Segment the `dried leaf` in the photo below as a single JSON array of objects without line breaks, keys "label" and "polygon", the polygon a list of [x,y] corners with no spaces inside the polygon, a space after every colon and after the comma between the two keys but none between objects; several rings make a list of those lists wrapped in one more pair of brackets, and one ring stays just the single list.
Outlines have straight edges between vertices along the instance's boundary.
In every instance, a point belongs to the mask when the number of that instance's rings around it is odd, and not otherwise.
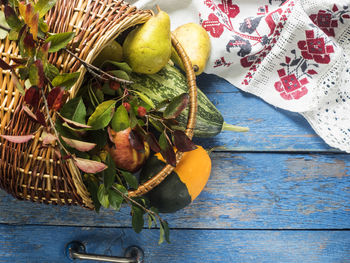
[{"label": "dried leaf", "polygon": [[157,153],[161,151],[160,145],[159,144],[153,133],[150,133],[150,132],[146,134],[145,138],[147,142],[152,150],[153,151]]},{"label": "dried leaf", "polygon": [[30,117],[35,120],[37,120],[35,114],[30,110],[28,106],[24,105],[23,104],[22,110]]},{"label": "dried leaf", "polygon": [[137,130],[131,130],[129,134],[129,140],[130,144],[135,150],[139,152],[143,152],[145,151],[143,138]]},{"label": "dried leaf", "polygon": [[174,142],[175,146],[179,151],[184,152],[191,151],[197,149],[196,145],[192,142],[184,132],[179,130],[175,130],[173,134],[174,136]]},{"label": "dried leaf", "polygon": [[78,168],[84,172],[89,173],[98,173],[103,171],[103,170],[107,169],[107,165],[101,162],[91,160],[75,157],[73,157],[73,159]]},{"label": "dried leaf", "polygon": [[28,135],[15,136],[7,135],[0,135],[0,137],[1,137],[11,142],[16,143],[25,143],[29,141],[34,138],[34,135],[32,134]]},{"label": "dried leaf", "polygon": [[52,89],[47,96],[47,99],[48,107],[57,111],[60,109],[65,102],[66,96],[64,96],[65,93],[64,88],[60,87],[56,87]]},{"label": "dried leaf", "polygon": [[68,145],[73,148],[78,150],[82,152],[86,152],[92,150],[96,145],[95,143],[91,143],[77,140],[72,139],[62,136],[61,135],[62,140]]},{"label": "dried leaf", "polygon": [[48,133],[45,131],[43,131],[42,136],[41,135],[43,145],[47,145],[51,144],[50,145],[54,143],[57,139],[58,138],[54,135],[50,133]]},{"label": "dried leaf", "polygon": [[89,129],[93,127],[91,126],[77,122],[71,120],[66,118],[59,114],[60,118],[65,122],[69,125],[67,126],[69,126],[73,128],[80,129],[78,128]]},{"label": "dried leaf", "polygon": [[166,108],[163,114],[163,117],[169,119],[175,118],[179,116],[182,111],[186,108],[189,102],[190,97],[188,93],[183,93],[173,99]]},{"label": "dried leaf", "polygon": [[25,92],[24,88],[21,83],[20,83],[16,74],[12,72],[11,73],[11,77],[12,81],[14,84],[17,90],[23,95],[25,94]]},{"label": "dried leaf", "polygon": [[74,32],[63,32],[65,33],[60,33],[52,35],[51,36],[47,38],[45,42],[51,42],[51,45],[49,51],[50,53],[59,51],[60,49],[65,48],[70,41],[74,38],[75,34]]}]

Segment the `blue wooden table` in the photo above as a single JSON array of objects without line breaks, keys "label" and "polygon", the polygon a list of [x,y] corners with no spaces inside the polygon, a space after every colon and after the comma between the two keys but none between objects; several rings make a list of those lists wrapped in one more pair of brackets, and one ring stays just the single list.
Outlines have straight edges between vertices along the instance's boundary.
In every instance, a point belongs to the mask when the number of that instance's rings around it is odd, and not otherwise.
[{"label": "blue wooden table", "polygon": [[73,240],[80,240],[85,244],[88,252],[110,255],[122,255],[124,250],[130,245],[137,245],[144,249],[146,262],[158,263],[163,262],[288,262],[350,262],[350,156],[329,147],[317,136],[305,120],[297,114],[278,109],[267,104],[255,97],[240,91],[225,81],[215,76],[203,75],[198,78],[198,86],[204,91],[223,114],[226,122],[250,127],[250,132],[242,134],[224,132],[214,138],[196,141],[206,148],[219,147],[211,154],[213,167],[210,179],[205,189],[194,203],[181,211],[171,215],[164,215],[171,228],[171,244],[158,245],[159,230],[146,228],[139,234],[135,234],[132,229],[128,210],[123,210],[119,213],[103,209],[99,214],[76,207],[56,207],[17,201],[0,190],[0,262],[41,262],[60,263],[69,262],[64,253],[65,245]]}]

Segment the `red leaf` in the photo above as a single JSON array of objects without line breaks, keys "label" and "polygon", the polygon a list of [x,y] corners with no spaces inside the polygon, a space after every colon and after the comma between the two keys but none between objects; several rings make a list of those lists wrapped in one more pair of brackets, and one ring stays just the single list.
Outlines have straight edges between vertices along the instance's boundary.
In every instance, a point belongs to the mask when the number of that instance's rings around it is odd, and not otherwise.
[{"label": "red leaf", "polygon": [[161,151],[161,149],[158,142],[155,137],[152,133],[147,133],[145,139],[146,137],[146,140],[150,147],[155,153],[156,151],[156,153]]},{"label": "red leaf", "polygon": [[47,125],[45,117],[43,113],[39,110],[38,109],[35,115],[36,115],[36,121],[40,124],[45,127],[47,127]]},{"label": "red leaf", "polygon": [[25,33],[25,36],[23,41],[25,49],[28,53],[29,56],[32,56],[34,53],[35,46],[35,42],[33,38],[32,34],[28,33]]},{"label": "red leaf", "polygon": [[285,58],[287,64],[289,64],[291,60],[291,58],[287,56]]},{"label": "red leaf", "polygon": [[1,137],[11,142],[16,143],[24,143],[29,141],[34,138],[34,135],[30,134],[31,135],[14,136],[8,135],[0,135],[0,137]]},{"label": "red leaf", "polygon": [[33,86],[26,90],[24,98],[25,102],[30,105],[34,107],[35,108],[37,108],[39,101],[40,97],[38,88],[34,86]]},{"label": "red leaf", "polygon": [[184,132],[179,130],[175,130],[173,134],[174,136],[174,143],[176,147],[179,151],[184,152],[191,151],[197,149],[196,145],[192,142]]},{"label": "red leaf", "polygon": [[42,140],[43,145],[46,145],[54,143],[57,139],[58,138],[54,135],[50,133],[47,133],[45,130],[42,134],[42,137],[41,135],[43,142]]},{"label": "red leaf", "polygon": [[73,128],[91,128],[93,127],[85,124],[82,124],[68,119],[59,114],[60,118],[65,122],[69,125],[68,126],[72,127]]},{"label": "red leaf", "polygon": [[173,148],[171,147],[166,148],[165,150],[161,150],[161,154],[163,158],[167,161],[167,163],[173,166],[174,167],[176,167],[176,155]]},{"label": "red leaf", "polygon": [[13,61],[18,64],[22,64],[21,65],[25,64],[28,60],[24,58],[12,58]]},{"label": "red leaf", "polygon": [[145,151],[143,138],[142,137],[136,130],[131,130],[129,134],[129,138],[130,144],[133,148],[139,152],[143,152]]},{"label": "red leaf", "polygon": [[64,93],[64,88],[60,87],[54,87],[49,93],[47,97],[48,107],[57,111],[62,107],[65,101],[63,101]]},{"label": "red leaf", "polygon": [[95,143],[91,143],[77,140],[72,139],[61,136],[62,140],[66,143],[71,147],[83,152],[86,152],[92,150],[96,145]]},{"label": "red leaf", "polygon": [[5,70],[12,70],[13,69],[10,65],[0,58],[0,67]]},{"label": "red leaf", "polygon": [[350,15],[349,14],[345,14],[341,16],[344,18],[349,19],[350,17]]},{"label": "red leaf", "polygon": [[335,12],[339,10],[337,6],[336,5],[335,3],[332,9],[333,12]]},{"label": "red leaf", "polygon": [[312,69],[310,70],[308,70],[307,73],[311,75],[314,75],[319,73]]},{"label": "red leaf", "polygon": [[78,168],[84,172],[89,173],[98,173],[108,168],[108,166],[103,163],[86,159],[78,158],[79,157],[74,157],[73,159]]}]

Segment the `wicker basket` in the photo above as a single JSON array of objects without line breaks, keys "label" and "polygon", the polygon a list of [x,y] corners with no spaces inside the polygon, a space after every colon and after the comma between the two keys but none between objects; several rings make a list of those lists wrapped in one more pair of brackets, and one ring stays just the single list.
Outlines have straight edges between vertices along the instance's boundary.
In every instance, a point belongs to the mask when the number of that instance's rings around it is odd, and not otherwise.
[{"label": "wicker basket", "polygon": [[[39,131],[30,142],[22,144],[15,144],[3,139],[0,143],[0,187],[18,199],[49,204],[62,205],[79,205],[86,208],[93,209],[93,203],[82,179],[80,172],[72,160],[62,161],[55,158],[53,147],[43,148],[40,142],[41,134]],[[120,0],[58,0],[55,6],[45,17],[52,33],[75,31],[76,35],[67,47],[84,61],[91,62],[105,46],[122,32],[131,27],[145,22],[154,14],[148,10],[140,10]],[[26,135],[38,130],[38,125],[32,122],[22,110],[23,98],[13,85],[10,72],[0,69],[0,83],[1,87],[0,100],[0,134],[13,135]],[[191,139],[194,126],[197,107],[197,93],[195,77],[190,61],[176,39],[172,36],[172,43],[185,64],[190,96],[190,108],[186,133]],[[54,64],[63,72],[81,72],[79,79],[70,92],[73,98],[82,82],[86,71],[79,61],[64,51],[49,55],[49,61]],[[136,190],[129,192],[129,196],[138,196],[144,194],[157,185],[174,169],[168,164],[163,170]],[[9,64],[13,64],[12,58],[17,58],[19,52],[16,42],[5,39],[0,43],[0,57]],[[177,162],[181,159],[182,153],[176,152]],[[53,112],[52,119],[56,117]]]}]

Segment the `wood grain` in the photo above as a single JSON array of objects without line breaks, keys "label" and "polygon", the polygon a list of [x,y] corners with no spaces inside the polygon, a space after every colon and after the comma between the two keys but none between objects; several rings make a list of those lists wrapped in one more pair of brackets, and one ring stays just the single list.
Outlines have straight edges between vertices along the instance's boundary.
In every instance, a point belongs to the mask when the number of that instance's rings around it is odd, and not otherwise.
[{"label": "wood grain", "polygon": [[[303,154],[253,153],[232,153],[218,152],[212,154],[213,167],[211,177],[205,189],[194,203],[188,207],[174,214],[164,216],[172,228],[207,228],[230,229],[318,229],[325,228],[337,229],[350,228],[350,164],[348,155],[338,154],[315,154],[311,155]],[[110,210],[103,210],[99,214],[76,207],[57,207],[18,201],[1,192],[0,197],[0,223],[88,226],[130,227],[130,221],[129,210],[125,209],[118,213]]]},{"label": "wood grain", "polygon": [[210,99],[223,115],[226,122],[237,125],[250,127],[250,131],[246,133],[236,133],[225,131],[214,137],[195,141],[207,148],[220,146],[224,146],[225,150],[236,151],[263,151],[314,152],[337,151],[326,144],[314,131],[303,117],[297,113],[283,110],[270,105],[265,102],[261,99],[255,96],[239,90],[222,78],[212,75],[201,74],[198,78],[198,87],[204,91]]},{"label": "wood grain", "polygon": [[159,231],[156,229],[144,230],[138,235],[130,229],[66,227],[32,226],[8,226],[0,225],[0,262],[17,263],[41,263],[45,262],[56,263],[72,262],[65,257],[65,245],[71,241],[76,240],[82,241],[86,246],[87,252],[118,256],[122,256],[126,248],[131,245],[138,245],[145,251],[145,263],[177,263],[184,262],[188,263],[237,262],[301,262],[305,263],[314,262],[321,263],[350,262],[350,231],[274,231],[200,230],[171,230],[171,244],[157,245]]}]

